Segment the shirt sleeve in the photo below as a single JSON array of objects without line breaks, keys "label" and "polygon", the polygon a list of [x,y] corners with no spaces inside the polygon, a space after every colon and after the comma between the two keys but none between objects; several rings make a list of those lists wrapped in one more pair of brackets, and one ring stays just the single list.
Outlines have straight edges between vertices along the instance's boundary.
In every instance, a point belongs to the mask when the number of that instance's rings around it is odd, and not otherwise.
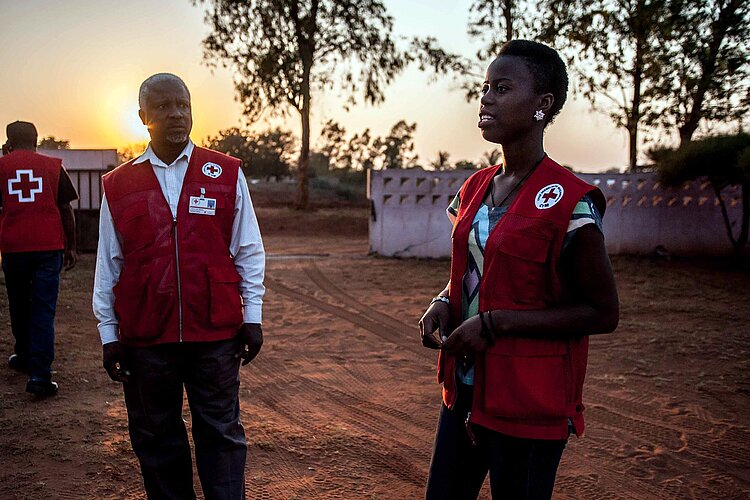
[{"label": "shirt sleeve", "polygon": [[460,190],[459,190],[449,205],[446,209],[446,213],[452,225],[454,225],[456,220],[460,204]]},{"label": "shirt sleeve", "polygon": [[71,202],[78,199],[78,195],[70,177],[65,168],[61,165],[61,169],[58,184],[58,188],[57,203],[61,205]]},{"label": "shirt sleeve", "polygon": [[599,231],[603,233],[603,224],[602,217],[595,205],[592,199],[587,195],[585,195],[576,205],[572,213],[563,244],[563,250],[568,246],[578,229],[589,224],[594,224]]},{"label": "shirt sleeve", "polygon": [[113,288],[118,281],[123,263],[123,256],[120,242],[117,236],[105,194],[102,201],[99,224],[99,237],[96,262],[92,303],[94,314],[99,321],[98,328],[102,345],[119,340],[117,336],[119,323],[114,310],[114,297]]},{"label": "shirt sleeve", "polygon": [[235,267],[241,278],[240,291],[243,301],[244,323],[262,323],[262,301],[265,291],[263,283],[265,268],[265,254],[258,224],[250,196],[246,180],[240,169],[238,177],[232,232],[229,251],[234,260]]}]

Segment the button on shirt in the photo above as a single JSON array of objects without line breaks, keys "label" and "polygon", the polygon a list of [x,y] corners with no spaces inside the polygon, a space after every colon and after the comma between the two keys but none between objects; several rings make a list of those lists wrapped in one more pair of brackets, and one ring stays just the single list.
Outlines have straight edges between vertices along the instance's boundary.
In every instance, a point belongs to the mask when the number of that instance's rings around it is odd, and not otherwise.
[{"label": "button on shirt", "polygon": [[[265,290],[263,283],[265,263],[265,256],[261,237],[245,177],[239,172],[237,183],[234,217],[229,250],[233,258],[235,268],[241,277],[240,290],[244,306],[244,323],[261,323],[262,298]],[[118,282],[123,263],[123,256],[119,236],[116,232],[105,195],[102,200],[100,215],[99,236],[93,298],[94,313],[99,321],[98,327],[102,344],[117,341],[118,323],[115,313],[113,287]],[[176,216],[178,204],[184,179],[194,147],[191,140],[177,158],[169,166],[156,156],[150,144],[144,153],[132,163],[139,164],[149,160],[173,216]]]}]

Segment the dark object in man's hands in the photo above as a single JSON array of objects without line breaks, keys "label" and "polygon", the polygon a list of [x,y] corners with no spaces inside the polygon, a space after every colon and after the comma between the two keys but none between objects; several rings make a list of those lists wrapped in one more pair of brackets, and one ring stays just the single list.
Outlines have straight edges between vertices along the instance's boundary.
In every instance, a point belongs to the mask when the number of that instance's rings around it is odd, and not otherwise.
[{"label": "dark object in man's hands", "polygon": [[241,350],[238,355],[242,360],[242,366],[247,365],[257,356],[261,349],[263,342],[263,337],[261,325],[253,323],[243,323],[239,330],[238,335],[241,341]]},{"label": "dark object in man's hands", "polygon": [[127,382],[129,378],[130,374],[125,365],[125,353],[121,344],[117,341],[103,345],[103,366],[112,380],[118,382]]}]

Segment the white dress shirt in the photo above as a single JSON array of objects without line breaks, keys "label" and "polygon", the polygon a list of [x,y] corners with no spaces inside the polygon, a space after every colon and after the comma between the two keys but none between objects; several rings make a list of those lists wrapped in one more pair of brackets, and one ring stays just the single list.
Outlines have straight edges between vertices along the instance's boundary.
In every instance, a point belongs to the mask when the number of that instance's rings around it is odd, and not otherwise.
[{"label": "white dress shirt", "polygon": [[[237,181],[235,209],[229,250],[233,259],[235,267],[241,278],[240,291],[243,301],[244,323],[261,323],[262,298],[265,291],[263,283],[265,264],[264,248],[245,177],[240,170]],[[116,233],[105,195],[102,200],[99,227],[99,236],[93,296],[93,310],[97,318],[100,337],[103,344],[117,341],[118,323],[115,313],[113,287],[118,282],[123,263],[120,235]],[[173,163],[168,165],[156,156],[150,144],[144,153],[132,163],[136,164],[149,161],[173,215],[176,215],[183,182],[194,147],[191,140]]]}]

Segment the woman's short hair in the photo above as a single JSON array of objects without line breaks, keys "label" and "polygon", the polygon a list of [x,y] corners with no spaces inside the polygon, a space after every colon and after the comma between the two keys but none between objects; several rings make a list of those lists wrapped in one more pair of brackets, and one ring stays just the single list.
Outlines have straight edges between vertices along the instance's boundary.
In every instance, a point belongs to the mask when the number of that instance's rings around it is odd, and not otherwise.
[{"label": "woman's short hair", "polygon": [[501,47],[498,56],[511,56],[523,59],[529,69],[535,84],[535,91],[539,93],[551,93],[554,98],[554,102],[545,120],[545,125],[549,124],[561,110],[566,100],[568,84],[568,78],[566,66],[556,50],[542,43],[521,39],[508,41]]}]

